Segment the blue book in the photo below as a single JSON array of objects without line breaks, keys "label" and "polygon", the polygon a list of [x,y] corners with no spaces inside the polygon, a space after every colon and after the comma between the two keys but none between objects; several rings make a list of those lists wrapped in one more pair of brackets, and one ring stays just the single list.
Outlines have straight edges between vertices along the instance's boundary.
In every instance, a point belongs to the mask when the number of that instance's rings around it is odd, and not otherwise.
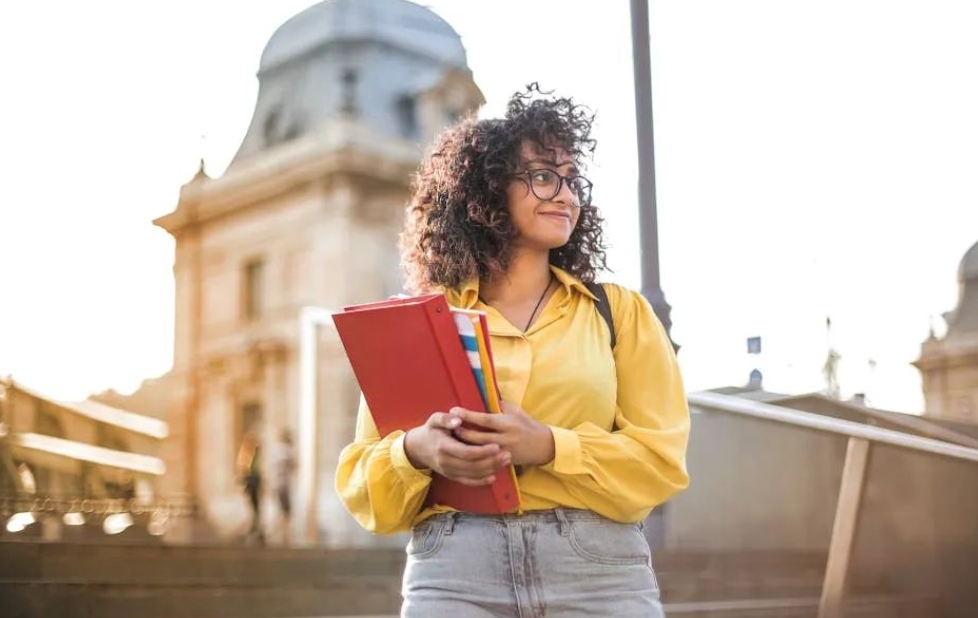
[{"label": "blue book", "polygon": [[484,402],[489,410],[489,401],[485,378],[480,359],[479,346],[478,340],[474,325],[469,317],[460,311],[453,310],[453,316],[462,343]]}]

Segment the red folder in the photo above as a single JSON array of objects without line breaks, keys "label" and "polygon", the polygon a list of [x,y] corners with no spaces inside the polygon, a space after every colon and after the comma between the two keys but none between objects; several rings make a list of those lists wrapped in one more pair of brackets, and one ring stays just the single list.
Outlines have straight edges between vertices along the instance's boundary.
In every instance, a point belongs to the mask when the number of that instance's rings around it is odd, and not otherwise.
[{"label": "red folder", "polygon": [[[475,411],[487,412],[446,300],[440,293],[422,296],[346,307],[343,312],[333,314],[333,320],[378,431],[382,437],[396,430],[406,430],[422,425],[433,412],[446,412],[456,405]],[[443,504],[464,512],[495,514],[516,511],[519,507],[519,495],[511,465],[508,473],[498,473],[492,485],[471,488],[435,473],[426,500],[427,505]]]}]

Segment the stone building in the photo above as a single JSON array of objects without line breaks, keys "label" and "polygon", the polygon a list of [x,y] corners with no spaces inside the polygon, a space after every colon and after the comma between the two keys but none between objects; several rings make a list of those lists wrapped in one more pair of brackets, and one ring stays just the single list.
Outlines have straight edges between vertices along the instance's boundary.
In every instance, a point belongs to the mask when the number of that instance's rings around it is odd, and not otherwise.
[{"label": "stone building", "polygon": [[[300,400],[300,316],[306,306],[334,310],[353,303],[384,298],[401,290],[397,242],[411,179],[426,143],[445,126],[485,102],[466,64],[466,52],[456,31],[433,12],[405,0],[326,0],[284,22],[267,43],[258,70],[259,89],[253,119],[228,170],[217,179],[201,171],[181,189],[176,209],[153,222],[175,237],[175,340],[173,369],[165,378],[169,391],[166,491],[194,495],[211,528],[225,537],[243,529],[247,515],[233,464],[243,432],[258,431],[265,446],[273,444],[281,429],[297,430]],[[315,437],[298,436],[309,448],[315,486],[305,495],[297,527],[313,531],[311,540],[330,544],[333,537],[355,534],[331,487],[338,452],[352,434],[359,392],[335,334],[325,329],[319,336]],[[317,513],[318,522],[300,522],[305,513]],[[263,468],[270,470],[269,448],[264,448]],[[275,504],[266,483],[266,505]]]},{"label": "stone building", "polygon": [[947,331],[944,337],[940,339],[933,335],[923,343],[920,357],[914,364],[922,373],[926,415],[945,420],[978,424],[978,242],[966,252],[961,262],[958,274],[960,290],[957,307],[945,315]]},{"label": "stone building", "polygon": [[163,509],[157,491],[166,466],[159,456],[161,445],[167,438],[168,428],[166,422],[93,401],[68,402],[52,398],[11,379],[0,376],[0,538],[42,538],[47,541],[96,539],[104,543],[120,533],[123,540],[146,539],[146,528],[154,521],[153,535],[163,534],[174,508],[182,508],[172,495],[173,504]]}]

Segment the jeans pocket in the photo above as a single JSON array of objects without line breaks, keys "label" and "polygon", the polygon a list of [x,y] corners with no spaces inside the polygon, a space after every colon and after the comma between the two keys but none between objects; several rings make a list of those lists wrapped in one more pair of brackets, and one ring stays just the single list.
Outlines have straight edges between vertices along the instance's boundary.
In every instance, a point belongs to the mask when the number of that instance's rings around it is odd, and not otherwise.
[{"label": "jeans pocket", "polygon": [[406,548],[406,553],[413,558],[425,558],[435,555],[441,548],[448,521],[447,517],[436,515],[416,525],[412,530],[411,537]]},{"label": "jeans pocket", "polygon": [[645,564],[651,566],[651,553],[648,542],[640,528],[634,524],[624,524],[607,520],[578,520],[570,522],[568,540],[575,553],[589,562],[607,565],[636,565]]}]

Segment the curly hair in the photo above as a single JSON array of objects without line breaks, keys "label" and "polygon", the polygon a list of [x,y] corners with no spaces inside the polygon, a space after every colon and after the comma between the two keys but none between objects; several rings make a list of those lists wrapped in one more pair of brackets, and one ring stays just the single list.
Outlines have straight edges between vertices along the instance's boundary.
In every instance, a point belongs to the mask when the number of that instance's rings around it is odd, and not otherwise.
[{"label": "curly hair", "polygon": [[[534,83],[510,98],[505,115],[502,119],[478,120],[470,116],[445,131],[436,142],[415,176],[401,240],[401,256],[408,289],[417,292],[429,291],[440,286],[456,289],[472,278],[489,279],[505,272],[511,262],[513,242],[517,235],[507,207],[507,188],[516,172],[520,171],[522,146],[527,142],[547,153],[561,147],[579,163],[593,154],[596,142],[590,135],[594,115],[568,98],[549,96]],[[549,262],[584,281],[593,281],[597,272],[607,266],[602,234],[603,220],[595,206],[583,206],[578,221],[566,245],[550,250]]]}]

